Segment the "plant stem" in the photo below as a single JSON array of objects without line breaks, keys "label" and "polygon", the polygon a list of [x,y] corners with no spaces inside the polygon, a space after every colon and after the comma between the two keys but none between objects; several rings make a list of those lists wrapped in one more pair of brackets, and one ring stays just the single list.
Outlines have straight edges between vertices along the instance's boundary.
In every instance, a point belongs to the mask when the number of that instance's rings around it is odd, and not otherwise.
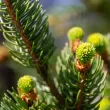
[{"label": "plant stem", "polygon": [[80,39],[77,39],[73,41],[69,41],[69,45],[73,53],[75,54],[76,50],[80,43]]},{"label": "plant stem", "polygon": [[110,75],[110,56],[107,51],[106,49],[101,55],[102,60],[104,60],[104,65],[105,69],[104,67],[105,71],[108,71],[109,75]]},{"label": "plant stem", "polygon": [[77,104],[76,110],[82,110],[82,106],[81,108],[83,97],[83,93],[85,86],[85,77],[83,73],[81,73],[82,81],[80,84],[80,89],[81,91],[79,95],[79,99],[78,97],[79,100]]},{"label": "plant stem", "polygon": [[61,105],[64,105],[65,103],[65,102],[62,96],[61,97],[61,93],[60,95],[59,92],[55,86],[53,82],[49,76],[48,73],[48,66],[44,65],[41,67],[39,67],[39,72],[44,73],[42,74],[44,79],[44,80],[50,89],[51,93],[54,95]]}]

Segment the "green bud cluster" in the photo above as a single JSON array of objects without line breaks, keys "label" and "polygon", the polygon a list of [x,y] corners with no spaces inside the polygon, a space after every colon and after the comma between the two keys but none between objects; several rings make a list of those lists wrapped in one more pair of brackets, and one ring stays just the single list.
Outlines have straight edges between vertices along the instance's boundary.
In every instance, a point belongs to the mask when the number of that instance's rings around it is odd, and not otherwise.
[{"label": "green bud cluster", "polygon": [[71,28],[68,32],[68,38],[71,42],[71,40],[82,39],[84,35],[84,33],[82,29],[83,28],[78,27],[75,27]]},{"label": "green bud cluster", "polygon": [[95,48],[97,53],[103,53],[105,51],[107,43],[106,37],[103,35],[99,33],[95,33],[91,34],[88,38],[88,42],[92,44],[93,44],[93,45]]},{"label": "green bud cluster", "polygon": [[83,43],[79,45],[76,51],[76,57],[80,62],[80,63],[84,64],[85,63],[89,63],[94,55],[95,55],[95,48],[93,47],[94,46],[89,43]]},{"label": "green bud cluster", "polygon": [[20,90],[25,93],[27,93],[33,90],[35,86],[35,83],[31,76],[25,75],[26,76],[21,77],[18,81],[17,85]]}]

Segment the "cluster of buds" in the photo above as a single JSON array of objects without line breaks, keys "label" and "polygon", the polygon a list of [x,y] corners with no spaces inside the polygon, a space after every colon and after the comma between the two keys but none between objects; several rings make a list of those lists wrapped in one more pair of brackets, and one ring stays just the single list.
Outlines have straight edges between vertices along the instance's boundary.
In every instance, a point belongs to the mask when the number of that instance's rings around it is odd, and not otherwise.
[{"label": "cluster of buds", "polygon": [[106,65],[108,62],[109,54],[108,56],[107,47],[107,43],[108,45],[107,39],[103,34],[99,33],[94,33],[88,36],[87,42],[89,43],[82,43],[81,45],[81,40],[84,36],[84,33],[82,28],[78,27],[74,27],[72,28],[68,31],[68,33],[69,45],[72,51],[76,56],[76,66],[79,71],[82,72],[89,70],[89,69],[91,65],[91,60],[94,55],[95,57],[95,54],[99,54],[102,58],[103,59],[105,64],[105,68],[107,67]]},{"label": "cluster of buds", "polygon": [[95,54],[95,48],[89,43],[83,43],[81,44],[80,40],[81,42],[81,40],[84,36],[84,32],[82,28],[78,27],[75,27],[71,28],[68,32],[68,36],[70,47],[72,51],[72,52],[76,54],[76,68],[81,72],[83,72],[89,70],[89,69],[91,66],[91,64],[90,63],[92,58]]}]

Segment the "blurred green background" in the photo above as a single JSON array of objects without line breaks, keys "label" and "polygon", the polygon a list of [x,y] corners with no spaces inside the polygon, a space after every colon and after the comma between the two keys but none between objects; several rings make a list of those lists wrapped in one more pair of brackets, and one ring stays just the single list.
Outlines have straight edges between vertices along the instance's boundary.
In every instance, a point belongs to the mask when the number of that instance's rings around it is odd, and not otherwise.
[{"label": "blurred green background", "polygon": [[[51,32],[52,32],[55,39],[55,43],[57,48],[55,52],[50,61],[51,64],[54,70],[55,67],[55,63],[57,55],[59,55],[61,50],[67,41],[67,32],[71,27],[78,26],[82,27],[85,33],[84,41],[86,40],[88,35],[94,32],[99,32],[106,35],[110,32],[110,0],[42,0],[40,1],[43,5],[43,8],[47,10],[46,13],[49,17],[48,19],[50,27]],[[0,101],[3,96],[4,92],[6,92],[7,89],[11,89],[12,85],[14,87],[16,87],[17,79],[25,74],[30,74],[28,75],[36,76],[36,72],[35,70],[31,68],[27,68],[23,67],[19,64],[12,60],[8,52],[7,53],[7,49],[2,46],[2,42],[4,41],[2,34],[0,33],[0,78]],[[110,110],[110,75],[108,75],[106,80],[107,82],[107,84],[105,90],[105,97],[102,102],[100,110]]]}]

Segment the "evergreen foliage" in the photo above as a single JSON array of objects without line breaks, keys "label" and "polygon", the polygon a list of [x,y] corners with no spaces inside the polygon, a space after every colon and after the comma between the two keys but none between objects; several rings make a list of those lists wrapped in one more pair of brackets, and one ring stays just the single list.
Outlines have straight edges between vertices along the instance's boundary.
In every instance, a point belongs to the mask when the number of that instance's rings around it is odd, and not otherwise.
[{"label": "evergreen foliage", "polygon": [[5,44],[9,49],[13,59],[25,66],[30,66],[32,67],[36,65],[33,63],[40,63],[40,65],[42,65],[47,62],[49,58],[55,49],[53,39],[51,36],[51,32],[50,34],[46,16],[44,16],[45,11],[41,9],[43,8],[42,7],[39,3],[39,0],[31,0],[33,1],[27,0],[9,0],[11,1],[3,0],[5,1],[1,3],[1,26],[3,33],[3,35],[7,41]]},{"label": "evergreen foliage", "polygon": [[[0,27],[6,40],[5,44],[9,50],[11,54],[13,59],[23,65],[23,66],[36,68],[37,72],[41,77],[41,81],[37,78],[35,79],[36,87],[35,87],[33,79],[29,75],[28,79],[26,76],[23,80],[26,78],[25,82],[21,81],[22,78],[19,79],[18,84],[18,91],[13,90],[13,92],[8,91],[8,94],[5,94],[0,106],[0,110],[99,110],[99,104],[102,98],[103,98],[104,92],[106,73],[103,68],[104,63],[100,55],[95,55],[95,51],[93,45],[92,47],[89,43],[85,43],[79,46],[79,51],[77,50],[74,54],[71,49],[67,43],[57,60],[56,65],[56,80],[54,83],[50,73],[48,63],[49,58],[51,57],[55,49],[54,40],[49,30],[49,26],[47,21],[47,17],[44,15],[45,11],[43,10],[41,5],[38,0],[3,0],[5,1],[0,3],[0,15],[1,13],[0,21]],[[83,37],[83,32],[81,28],[76,28],[71,34],[77,37]],[[81,64],[77,61],[77,57],[80,61],[80,58],[83,59],[83,63]],[[19,89],[22,89],[24,93],[19,95]],[[85,55],[83,46],[86,47],[86,53]],[[86,61],[87,65],[83,65]],[[85,46],[85,44],[89,44],[87,45]]]},{"label": "evergreen foliage", "polygon": [[[66,104],[65,109],[68,110],[87,110],[85,109],[90,110],[95,109],[93,110],[98,110],[99,103],[103,96],[104,94],[100,92],[103,91],[105,85],[105,81],[106,73],[103,73],[103,62],[99,56],[95,57],[94,58],[91,65],[91,69],[90,70],[83,73],[81,73],[76,69],[75,64],[76,63],[74,58],[75,57],[71,56],[71,52],[68,52],[69,48],[68,50],[66,46],[62,52],[61,57],[58,58],[57,66],[57,70],[59,75],[59,81],[60,87],[59,87],[61,92],[65,98],[65,102]],[[66,58],[68,59],[65,59]]]}]

